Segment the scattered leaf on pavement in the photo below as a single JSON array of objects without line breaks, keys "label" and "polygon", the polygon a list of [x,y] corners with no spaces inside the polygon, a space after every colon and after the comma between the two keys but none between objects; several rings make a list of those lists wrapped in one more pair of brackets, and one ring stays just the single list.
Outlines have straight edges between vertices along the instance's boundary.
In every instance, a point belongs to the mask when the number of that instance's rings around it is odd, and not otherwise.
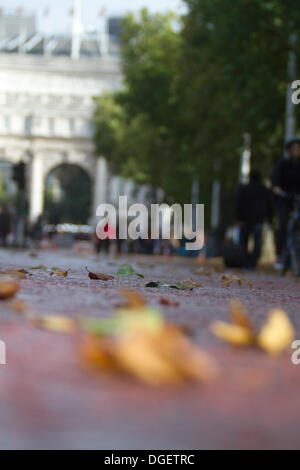
[{"label": "scattered leaf on pavement", "polygon": [[4,281],[0,281],[0,300],[4,300],[12,297],[17,293],[20,288],[20,284],[16,281],[11,280],[2,280]]},{"label": "scattered leaf on pavement", "polygon": [[128,300],[132,308],[117,309],[115,318],[109,319],[90,319],[84,320],[83,326],[88,332],[80,349],[81,356],[87,365],[102,370],[126,374],[150,385],[179,384],[187,380],[198,381],[208,381],[215,377],[217,373],[215,361],[192,344],[181,328],[166,322],[159,311],[146,306],[138,294],[124,289],[123,294]]},{"label": "scattered leaf on pavement", "polygon": [[46,271],[47,269],[47,267],[43,265],[39,265],[39,266],[32,267],[29,269],[34,270],[41,270]]},{"label": "scattered leaf on pavement", "polygon": [[275,309],[270,312],[268,320],[259,333],[257,333],[247,315],[246,309],[240,301],[236,300],[230,304],[230,308],[232,316],[232,324],[219,321],[211,323],[211,330],[215,336],[235,346],[257,346],[266,351],[270,354],[277,355],[281,353],[285,350],[290,347],[295,335],[294,329],[287,314],[283,310]]},{"label": "scattered leaf on pavement", "polygon": [[60,277],[67,277],[69,272],[69,270],[64,271],[60,270],[55,270],[57,271],[52,271],[50,272],[50,276],[54,275]]},{"label": "scattered leaf on pavement", "polygon": [[161,297],[160,299],[160,303],[161,305],[172,306],[179,306],[179,302],[174,301],[170,299],[167,297]]},{"label": "scattered leaf on pavement", "polygon": [[60,315],[48,315],[46,316],[34,316],[30,318],[30,322],[36,326],[49,330],[53,331],[62,332],[71,332],[77,330],[77,322],[67,317]]},{"label": "scattered leaf on pavement", "polygon": [[185,281],[180,281],[173,284],[161,283],[163,282],[155,281],[151,281],[146,284],[145,287],[154,288],[170,288],[180,290],[192,290],[196,287],[202,287],[201,285],[191,280],[183,280]]},{"label": "scattered leaf on pavement", "polygon": [[223,287],[230,287],[233,283],[237,283],[240,287],[243,285],[247,285],[247,286],[252,288],[253,287],[252,283],[244,279],[237,276],[228,275],[224,275],[220,278],[223,282]]},{"label": "scattered leaf on pavement", "polygon": [[125,289],[125,288],[120,290],[123,296],[127,299],[128,303],[128,305],[126,305],[126,308],[141,308],[145,307],[147,303],[145,299],[136,291],[129,289]]},{"label": "scattered leaf on pavement", "polygon": [[127,264],[122,264],[124,265],[120,265],[118,270],[116,274],[116,276],[121,277],[132,275],[135,275],[139,277],[144,278],[144,275],[137,272],[134,269],[131,265]]},{"label": "scattered leaf on pavement", "polygon": [[294,339],[295,334],[294,329],[286,313],[282,310],[278,309],[275,309],[270,312],[268,321],[264,326],[258,336],[257,342],[260,347],[264,349],[271,354],[275,355],[280,354],[284,350],[288,348],[292,343]]},{"label": "scattered leaf on pavement", "polygon": [[110,275],[103,274],[98,272],[93,272],[89,271],[87,267],[86,268],[86,269],[88,273],[88,277],[93,280],[101,280],[106,281],[114,279],[114,277]]},{"label": "scattered leaf on pavement", "polygon": [[0,271],[0,275],[5,275],[15,277],[22,279],[27,277],[28,271],[27,271],[24,269],[10,269],[6,270]]}]

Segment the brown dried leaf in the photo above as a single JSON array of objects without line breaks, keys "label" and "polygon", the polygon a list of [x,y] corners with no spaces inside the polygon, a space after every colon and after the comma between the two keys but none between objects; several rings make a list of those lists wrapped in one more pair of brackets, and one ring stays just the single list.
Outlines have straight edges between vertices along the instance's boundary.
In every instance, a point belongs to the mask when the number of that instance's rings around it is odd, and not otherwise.
[{"label": "brown dried leaf", "polygon": [[1,276],[2,275],[5,275],[20,278],[26,278],[28,273],[29,272],[24,269],[20,269],[14,270],[16,269],[12,269],[10,270],[6,270],[0,271]]},{"label": "brown dried leaf", "polygon": [[179,306],[179,302],[174,301],[170,299],[167,297],[161,297],[160,299],[160,303],[161,305],[172,306]]},{"label": "brown dried leaf", "polygon": [[231,314],[233,323],[245,328],[247,328],[253,331],[254,331],[253,325],[252,324],[248,316],[248,313],[246,308],[242,302],[238,299],[232,299],[229,303],[229,307]]},{"label": "brown dried leaf", "polygon": [[201,287],[202,289],[203,285],[195,281],[191,278],[188,279],[183,281],[181,281],[181,283],[183,286],[194,287]]},{"label": "brown dried leaf", "polygon": [[4,281],[0,281],[0,300],[4,300],[12,297],[17,293],[20,288],[20,284],[16,281],[10,280],[12,281],[8,280],[7,281],[3,280]]},{"label": "brown dried leaf", "polygon": [[102,274],[103,273],[90,272],[86,266],[86,269],[88,273],[88,277],[93,280],[101,280],[106,281],[114,279],[114,277],[110,275]]},{"label": "brown dried leaf", "polygon": [[146,300],[136,291],[129,289],[124,288],[122,289],[121,290],[121,294],[127,299],[128,303],[127,305],[126,303],[126,308],[136,309],[140,309],[145,307],[147,304]]},{"label": "brown dried leaf", "polygon": [[84,362],[94,368],[106,370],[117,370],[117,365],[112,353],[113,349],[115,346],[115,339],[109,338],[98,337],[93,335],[86,335],[82,343],[81,343],[79,352]]},{"label": "brown dried leaf", "polygon": [[247,285],[247,286],[252,288],[253,286],[253,284],[246,280],[237,276],[225,275],[221,277],[221,278],[223,282],[223,287],[230,287],[233,283],[237,282],[240,287],[243,285]]},{"label": "brown dried leaf", "polygon": [[67,277],[69,272],[69,270],[65,270],[67,271],[54,271],[50,272],[50,276],[54,275],[60,277]]},{"label": "brown dried leaf", "polygon": [[184,334],[180,327],[166,325],[157,332],[137,331],[115,337],[98,338],[92,335],[88,335],[80,349],[81,356],[87,365],[106,371],[122,372],[150,385],[157,385],[170,384],[175,385],[180,384],[187,380],[200,381],[208,381],[215,377],[217,372],[215,361],[192,344]]}]

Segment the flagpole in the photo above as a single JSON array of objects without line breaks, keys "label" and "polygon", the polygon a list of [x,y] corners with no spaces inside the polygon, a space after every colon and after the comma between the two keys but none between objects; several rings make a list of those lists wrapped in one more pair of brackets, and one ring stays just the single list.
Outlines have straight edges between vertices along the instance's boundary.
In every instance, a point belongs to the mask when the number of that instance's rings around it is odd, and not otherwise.
[{"label": "flagpole", "polygon": [[81,0],[74,0],[73,4],[73,8],[72,31],[72,39],[71,58],[74,60],[78,60],[80,56],[81,36],[82,31],[81,12]]},{"label": "flagpole", "polygon": [[100,29],[100,46],[101,56],[104,57],[108,56],[109,50],[108,28],[108,24],[106,10],[107,9],[103,8],[102,9],[100,13],[101,22]]}]

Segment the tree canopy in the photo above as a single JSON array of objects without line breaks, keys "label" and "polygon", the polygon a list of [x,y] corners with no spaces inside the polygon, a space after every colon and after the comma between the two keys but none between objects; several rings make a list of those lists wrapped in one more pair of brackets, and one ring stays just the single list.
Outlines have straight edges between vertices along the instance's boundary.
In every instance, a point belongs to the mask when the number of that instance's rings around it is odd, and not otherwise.
[{"label": "tree canopy", "polygon": [[[244,132],[251,135],[252,164],[268,176],[275,161],[282,156],[283,148],[289,43],[290,36],[297,31],[297,26],[300,15],[300,4],[295,0],[185,0],[188,12],[180,19],[171,14],[151,14],[145,9],[137,16],[129,15],[124,19],[121,49],[121,54],[124,77],[124,88],[118,93],[98,98],[95,114],[95,139],[97,151],[105,154],[119,173],[164,189],[167,197],[182,202],[190,202],[192,181],[198,177],[200,190],[199,200],[209,205],[212,182],[218,175],[222,181],[222,195],[227,207],[231,208],[238,180],[239,164]],[[223,212],[228,220],[234,215],[230,209]],[[295,51],[299,52],[300,37],[296,38]]]}]

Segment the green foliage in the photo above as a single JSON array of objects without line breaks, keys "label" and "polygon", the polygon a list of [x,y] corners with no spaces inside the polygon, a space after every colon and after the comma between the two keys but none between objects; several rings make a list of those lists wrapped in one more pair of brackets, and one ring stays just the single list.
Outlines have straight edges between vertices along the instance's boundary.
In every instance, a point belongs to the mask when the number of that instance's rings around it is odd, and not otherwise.
[{"label": "green foliage", "polygon": [[[124,21],[121,52],[124,77],[124,88],[121,92],[98,99],[95,114],[96,133],[95,140],[98,153],[105,154],[119,173],[164,189],[167,199],[190,203],[191,185],[194,177],[199,178],[200,190],[200,200],[209,207],[213,180],[218,176],[222,182],[223,216],[228,224],[234,216],[234,204],[244,132],[250,133],[252,141],[252,165],[257,167],[268,177],[274,162],[282,156],[284,132],[289,40],[291,34],[296,33],[300,15],[300,4],[295,0],[185,0],[187,11],[181,22],[172,15],[152,15],[144,8],[138,18],[129,14]],[[300,53],[300,34],[296,44],[296,54]]]},{"label": "green foliage", "polygon": [[[143,8],[138,18],[132,15],[127,15],[123,23],[122,46],[121,51],[124,76],[124,90],[115,94],[98,98],[95,113],[95,143],[97,153],[107,156],[113,170],[126,177],[132,177],[139,183],[149,183],[155,188],[163,188],[167,196],[182,200],[190,190],[190,178],[184,178],[188,168],[184,163],[184,156],[181,151],[176,137],[179,111],[178,100],[174,95],[174,81],[177,73],[178,55],[180,51],[180,34],[175,31],[176,19],[173,14],[153,15]],[[181,171],[181,182],[179,188],[178,171]]]}]

